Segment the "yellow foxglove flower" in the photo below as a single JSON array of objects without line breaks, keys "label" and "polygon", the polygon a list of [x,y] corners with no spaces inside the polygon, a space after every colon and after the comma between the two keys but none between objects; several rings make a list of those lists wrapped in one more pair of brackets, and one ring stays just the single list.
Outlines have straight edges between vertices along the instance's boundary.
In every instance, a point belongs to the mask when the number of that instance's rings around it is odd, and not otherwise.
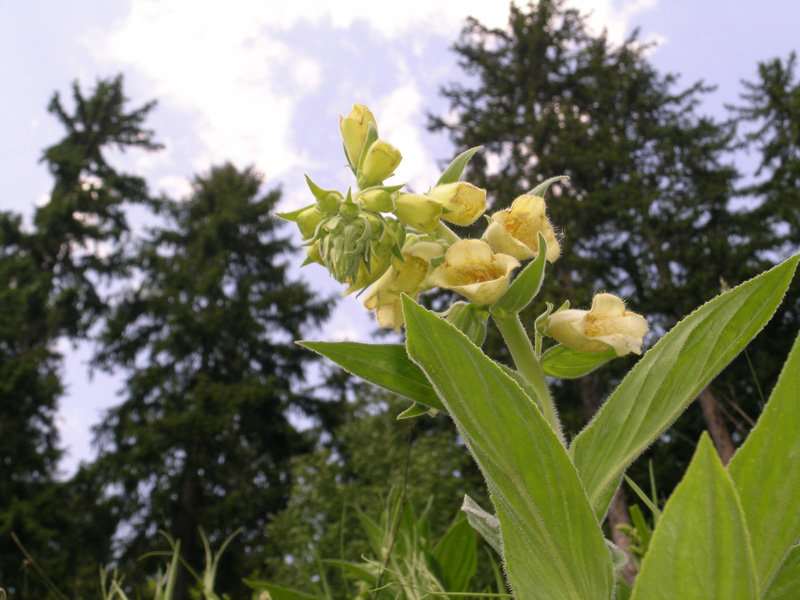
[{"label": "yellow foxglove flower", "polygon": [[433,271],[428,278],[428,285],[443,287],[457,292],[478,304],[490,304],[499,298],[509,285],[511,272],[521,265],[517,259],[509,255],[493,253],[489,245],[482,241],[468,238],[455,243],[447,251],[444,264]]},{"label": "yellow foxglove flower", "polygon": [[641,315],[627,311],[623,301],[614,295],[604,293],[594,296],[591,311],[568,309],[551,315],[548,320],[547,334],[571,349],[589,353],[598,353],[606,351],[609,347],[613,348],[619,357],[630,352],[641,354],[642,341],[649,328],[645,319]]},{"label": "yellow foxglove flower", "polygon": [[403,321],[401,294],[405,293],[414,299],[423,291],[429,288],[425,282],[431,270],[431,260],[443,255],[443,249],[439,244],[432,242],[421,242],[411,238],[402,251],[404,262],[394,258],[390,267],[370,289],[364,301],[365,308],[376,311],[376,315],[379,325],[383,327],[392,327],[399,332]]},{"label": "yellow foxglove flower", "polygon": [[483,214],[486,208],[486,191],[465,182],[457,182],[436,186],[427,195],[434,198],[442,204],[444,210],[441,218],[457,225],[467,226],[472,224]]},{"label": "yellow foxglove flower", "polygon": [[400,194],[395,200],[395,205],[394,214],[399,220],[409,226],[426,233],[432,233],[438,224],[439,220],[442,215],[442,205],[434,199],[424,195],[412,194]]},{"label": "yellow foxglove flower", "polygon": [[355,168],[357,168],[362,150],[368,133],[370,123],[375,124],[376,122],[374,117],[370,110],[364,105],[355,104],[347,117],[340,116],[340,129],[347,157],[350,164]]},{"label": "yellow foxglove flower", "polygon": [[545,213],[546,207],[544,200],[537,196],[523,195],[515,199],[510,208],[496,213],[492,217],[493,221],[484,234],[483,238],[497,252],[508,254],[522,260],[536,257],[539,251],[538,244],[538,233],[542,233],[547,243],[547,261],[554,262],[560,254],[560,248],[552,226]]},{"label": "yellow foxglove flower", "polygon": [[361,189],[378,184],[393,174],[395,170],[402,160],[402,156],[399,150],[387,142],[379,139],[372,144],[367,151],[361,171],[359,172],[358,183]]}]

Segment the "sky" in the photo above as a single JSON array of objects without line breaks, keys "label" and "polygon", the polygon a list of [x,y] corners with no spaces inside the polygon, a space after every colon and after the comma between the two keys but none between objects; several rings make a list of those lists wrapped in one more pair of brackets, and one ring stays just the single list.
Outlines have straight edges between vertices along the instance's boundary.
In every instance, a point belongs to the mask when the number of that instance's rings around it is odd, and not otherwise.
[{"label": "sky", "polygon": [[[131,108],[155,98],[159,103],[146,124],[166,147],[161,153],[112,155],[112,164],[145,177],[153,191],[179,198],[188,195],[190,178],[226,160],[240,167],[253,165],[265,175],[265,189],[282,186],[282,211],[310,204],[303,173],[326,189],[343,189],[352,184],[341,153],[337,118],[357,102],[369,105],[377,119],[381,137],[399,148],[405,156],[394,180],[421,189],[436,181],[441,163],[454,153],[446,137],[425,131],[426,113],[443,114],[448,108],[438,92],[442,85],[464,78],[450,49],[468,15],[496,28],[507,23],[508,3],[504,0],[408,0],[382,3],[353,0],[232,0],[226,3],[195,0],[0,0],[0,209],[22,213],[29,224],[35,205],[45,202],[53,181],[39,160],[43,149],[61,139],[63,132],[45,108],[55,90],[68,102],[72,82],[77,80],[87,94],[98,80],[123,73]],[[680,85],[687,86],[700,79],[718,88],[707,97],[703,110],[718,118],[725,118],[725,103],[737,103],[741,79],[755,79],[757,62],[786,57],[799,47],[796,24],[800,22],[800,2],[793,0],[754,1],[750,0],[573,0],[568,4],[591,14],[590,23],[596,31],[607,29],[611,41],[619,42],[638,28],[640,41],[656,43],[649,58],[660,72],[680,73]],[[91,426],[99,422],[105,409],[120,401],[118,394],[124,373],[88,375],[89,344],[64,345],[66,392],[57,419],[66,453],[61,469],[64,477],[93,456]],[[318,338],[368,340],[376,325],[354,297],[342,300]],[[340,288],[315,265],[296,273],[321,292],[329,295]]]}]

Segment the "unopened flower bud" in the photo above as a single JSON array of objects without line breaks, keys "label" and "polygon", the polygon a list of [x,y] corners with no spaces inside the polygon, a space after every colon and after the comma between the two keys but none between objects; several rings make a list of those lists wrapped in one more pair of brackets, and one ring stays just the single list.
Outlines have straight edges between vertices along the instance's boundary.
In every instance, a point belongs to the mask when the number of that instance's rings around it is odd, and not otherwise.
[{"label": "unopened flower bud", "polygon": [[391,194],[381,189],[373,189],[360,194],[357,199],[360,206],[366,210],[377,212],[388,212],[394,210],[394,203]]},{"label": "unopened flower bud", "polygon": [[340,129],[344,144],[346,155],[350,164],[354,169],[358,166],[360,157],[369,129],[370,123],[375,124],[375,118],[369,109],[365,105],[355,104],[347,117],[340,116]]},{"label": "unopened flower bud", "polygon": [[377,140],[368,148],[361,170],[358,175],[358,183],[361,188],[369,187],[380,183],[393,174],[395,170],[402,160],[402,155],[394,146],[382,140]]},{"label": "unopened flower bud", "polygon": [[566,309],[549,316],[546,329],[547,334],[569,348],[588,353],[601,353],[613,347],[618,357],[630,352],[640,354],[644,335],[648,332],[647,321],[640,315],[627,311],[623,301],[614,295],[604,293],[594,296],[591,310]]},{"label": "unopened flower bud", "polygon": [[312,245],[307,248],[306,251],[307,259],[314,262],[319,264],[324,265],[324,262],[320,254],[319,247],[319,241],[315,241]]},{"label": "unopened flower bud", "polygon": [[395,200],[395,208],[394,213],[401,222],[422,232],[431,233],[436,227],[442,214],[442,205],[434,199],[424,195],[412,194],[400,194]]},{"label": "unopened flower bud", "polygon": [[317,201],[315,205],[318,210],[323,213],[330,212],[337,212],[342,201],[343,201],[343,197],[341,193],[332,191]]},{"label": "unopened flower bud", "polygon": [[353,202],[349,200],[341,203],[338,208],[340,214],[345,217],[351,219],[357,217],[360,211],[358,205]]},{"label": "unopened flower bud", "polygon": [[441,203],[443,208],[442,219],[458,225],[466,226],[475,222],[484,212],[486,208],[486,191],[465,182],[456,182],[437,186],[427,194]]},{"label": "unopened flower bud", "polygon": [[316,229],[320,222],[325,218],[323,214],[318,211],[315,207],[311,207],[300,213],[297,217],[297,225],[303,239],[311,239],[315,234]]}]

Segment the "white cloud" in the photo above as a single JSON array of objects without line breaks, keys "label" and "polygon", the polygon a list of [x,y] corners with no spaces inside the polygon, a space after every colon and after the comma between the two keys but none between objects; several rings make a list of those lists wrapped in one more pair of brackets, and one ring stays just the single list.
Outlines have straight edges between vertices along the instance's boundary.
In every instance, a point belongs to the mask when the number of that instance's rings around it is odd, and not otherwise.
[{"label": "white cloud", "polygon": [[373,110],[377,118],[381,137],[400,149],[403,155],[403,159],[394,177],[386,182],[387,184],[406,183],[416,192],[423,192],[437,180],[439,173],[434,158],[427,149],[423,126],[420,121],[423,114],[424,98],[414,83],[410,82],[392,91],[374,103]]},{"label": "white cloud", "polygon": [[[131,0],[129,15],[104,39],[90,41],[98,58],[131,66],[153,83],[152,96],[193,116],[193,132],[202,144],[191,156],[193,169],[204,172],[211,164],[230,159],[240,167],[254,163],[272,178],[280,178],[292,169],[309,167],[310,161],[291,134],[298,103],[325,85],[365,85],[343,64],[340,74],[323,73],[322,67],[304,48],[304,39],[281,41],[280,34],[305,23],[331,32],[331,52],[337,52],[336,44],[345,44],[347,36],[335,32],[363,24],[390,42],[416,31],[454,39],[469,14],[491,27],[503,27],[508,20],[507,2],[479,0],[410,0],[400,3],[365,4],[362,0],[340,0],[335,4],[325,0],[242,0],[225,4],[192,0]],[[398,89],[380,92],[386,110],[381,110],[382,135],[396,132],[391,142],[403,149],[405,156],[403,171],[414,182],[429,175],[424,166],[432,163],[424,150],[422,124],[417,118],[422,109],[421,95],[413,88],[414,74],[409,74]],[[653,5],[656,0],[631,0],[617,9],[611,0],[574,0],[570,3],[584,11],[593,10],[593,22],[608,26],[612,39],[623,35],[629,18]],[[390,119],[398,124],[393,131]]]}]

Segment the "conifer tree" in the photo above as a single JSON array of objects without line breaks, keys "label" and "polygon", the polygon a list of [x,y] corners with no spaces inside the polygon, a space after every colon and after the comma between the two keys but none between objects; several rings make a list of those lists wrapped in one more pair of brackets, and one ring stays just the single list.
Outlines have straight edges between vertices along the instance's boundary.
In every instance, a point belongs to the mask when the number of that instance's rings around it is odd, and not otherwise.
[{"label": "conifer tree", "polygon": [[[330,301],[315,297],[305,284],[289,279],[286,271],[292,245],[279,231],[281,223],[272,213],[281,195],[278,189],[261,194],[262,177],[251,168],[241,171],[228,163],[194,179],[191,195],[183,201],[163,200],[158,209],[166,224],[152,229],[137,251],[134,282],[117,301],[107,322],[97,363],[108,368],[123,367],[129,370],[122,404],[110,411],[97,432],[100,446],[99,473],[116,494],[132,537],[127,540],[125,558],[134,559],[146,551],[165,546],[155,532],[162,528],[181,541],[181,553],[190,565],[200,568],[204,559],[198,528],[202,527],[215,546],[241,527],[242,531],[227,552],[218,573],[219,589],[239,598],[244,594],[241,581],[264,559],[265,525],[286,504],[291,484],[290,460],[313,448],[313,438],[297,430],[289,418],[291,411],[313,417],[320,403],[295,391],[295,385],[305,377],[309,354],[293,343],[310,326],[319,324],[329,313]],[[183,571],[175,597],[186,599],[191,582]]]},{"label": "conifer tree", "polygon": [[154,103],[128,113],[121,78],[99,81],[91,94],[85,96],[76,82],[73,86],[74,107],[69,111],[56,92],[48,107],[67,131],[63,140],[45,150],[42,158],[55,180],[48,202],[35,210],[33,229],[24,228],[21,216],[6,212],[0,213],[0,465],[0,583],[16,598],[45,598],[49,590],[11,538],[12,531],[50,578],[76,595],[87,579],[96,584],[97,565],[110,559],[114,522],[111,507],[102,503],[101,490],[86,473],[80,473],[69,483],[54,480],[61,451],[54,419],[63,388],[58,340],[83,338],[106,306],[98,285],[122,272],[120,244],[129,230],[124,211],[127,204],[147,202],[147,189],[142,179],[121,173],[107,162],[105,155],[111,147],[123,151],[131,147],[153,150],[159,148],[142,124]]}]

